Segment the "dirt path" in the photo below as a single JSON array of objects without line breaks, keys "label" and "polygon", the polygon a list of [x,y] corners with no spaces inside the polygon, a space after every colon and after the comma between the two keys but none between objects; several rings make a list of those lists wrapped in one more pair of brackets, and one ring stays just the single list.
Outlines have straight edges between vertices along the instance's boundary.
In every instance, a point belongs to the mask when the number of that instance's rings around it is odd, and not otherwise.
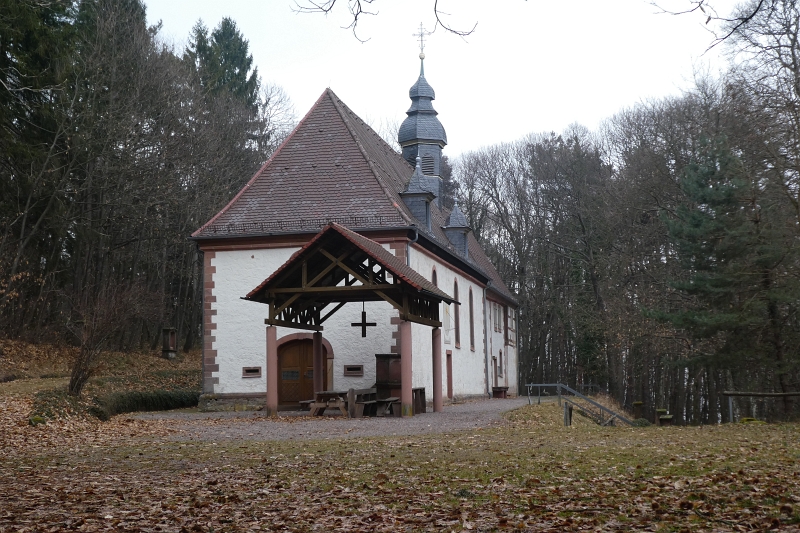
[{"label": "dirt path", "polygon": [[262,440],[333,439],[436,434],[490,427],[505,424],[503,413],[527,404],[527,396],[509,399],[480,400],[446,406],[441,414],[430,412],[409,418],[397,418],[393,417],[349,419],[338,416],[327,416],[316,418],[300,416],[296,413],[282,413],[277,420],[268,418],[259,412],[197,413],[173,412],[136,414],[132,418],[147,420],[174,420],[176,432],[171,437],[176,440],[218,441],[223,440]]}]

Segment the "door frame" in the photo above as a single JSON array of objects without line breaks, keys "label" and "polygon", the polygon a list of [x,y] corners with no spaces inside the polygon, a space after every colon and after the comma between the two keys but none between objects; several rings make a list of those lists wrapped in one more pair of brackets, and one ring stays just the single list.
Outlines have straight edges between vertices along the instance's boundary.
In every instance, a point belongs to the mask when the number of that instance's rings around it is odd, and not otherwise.
[{"label": "door frame", "polygon": [[[330,389],[333,388],[332,377],[333,379],[333,367],[334,351],[329,341],[323,336],[322,339],[323,350],[325,355],[325,364],[323,370],[326,374],[326,388]],[[295,341],[308,340],[313,342],[313,333],[292,333],[279,338],[277,342],[277,349],[279,353],[282,345]],[[280,360],[279,362],[279,369],[280,367]]]}]

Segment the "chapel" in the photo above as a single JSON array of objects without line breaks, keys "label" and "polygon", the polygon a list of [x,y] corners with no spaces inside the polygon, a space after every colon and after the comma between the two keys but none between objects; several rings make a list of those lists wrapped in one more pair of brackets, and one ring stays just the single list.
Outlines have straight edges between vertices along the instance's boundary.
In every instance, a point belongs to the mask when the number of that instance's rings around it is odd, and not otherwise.
[{"label": "chapel", "polygon": [[422,390],[437,411],[449,399],[492,395],[494,390],[517,394],[517,302],[471,232],[467,218],[457,205],[448,210],[443,203],[442,152],[448,138],[433,106],[435,94],[424,73],[424,54],[420,54],[420,74],[408,93],[412,103],[398,132],[399,154],[335,95],[328,87],[280,147],[223,209],[192,235],[203,255],[203,393],[200,406],[206,409],[267,408],[267,412],[296,407],[319,391],[374,388],[379,367],[394,361],[402,366],[402,414],[410,414],[411,391]]}]

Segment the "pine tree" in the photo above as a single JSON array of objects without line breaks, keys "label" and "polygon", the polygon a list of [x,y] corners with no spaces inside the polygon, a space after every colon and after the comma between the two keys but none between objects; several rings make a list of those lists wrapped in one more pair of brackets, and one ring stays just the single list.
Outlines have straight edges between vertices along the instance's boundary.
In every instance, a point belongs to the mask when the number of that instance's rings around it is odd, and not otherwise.
[{"label": "pine tree", "polygon": [[749,172],[745,161],[735,155],[724,139],[704,142],[703,154],[685,169],[680,183],[687,200],[666,223],[680,264],[687,273],[687,279],[671,283],[679,294],[689,298],[690,304],[662,313],[661,317],[689,333],[694,343],[697,363],[730,370],[759,379],[760,383],[749,382],[750,386],[774,386],[783,392],[789,392],[792,367],[798,359],[794,317],[800,292],[797,279],[792,273],[796,260],[791,234],[784,223],[781,197],[772,190],[767,180],[759,180]]},{"label": "pine tree", "polygon": [[234,20],[224,17],[217,27],[209,34],[207,28],[200,19],[192,29],[191,40],[185,52],[184,58],[195,66],[200,82],[211,95],[226,92],[239,99],[255,110],[258,104],[259,82],[257,68],[253,68],[253,56],[249,52],[249,43],[239,31]]}]

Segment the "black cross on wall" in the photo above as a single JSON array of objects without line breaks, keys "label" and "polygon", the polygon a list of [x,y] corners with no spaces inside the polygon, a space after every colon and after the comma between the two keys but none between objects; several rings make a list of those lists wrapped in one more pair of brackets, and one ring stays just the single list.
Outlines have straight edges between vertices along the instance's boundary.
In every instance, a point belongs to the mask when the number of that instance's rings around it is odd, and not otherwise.
[{"label": "black cross on wall", "polygon": [[367,327],[373,327],[378,325],[374,322],[366,322],[366,311],[362,311],[362,318],[361,322],[351,323],[351,327],[362,327],[362,337],[366,337]]}]

